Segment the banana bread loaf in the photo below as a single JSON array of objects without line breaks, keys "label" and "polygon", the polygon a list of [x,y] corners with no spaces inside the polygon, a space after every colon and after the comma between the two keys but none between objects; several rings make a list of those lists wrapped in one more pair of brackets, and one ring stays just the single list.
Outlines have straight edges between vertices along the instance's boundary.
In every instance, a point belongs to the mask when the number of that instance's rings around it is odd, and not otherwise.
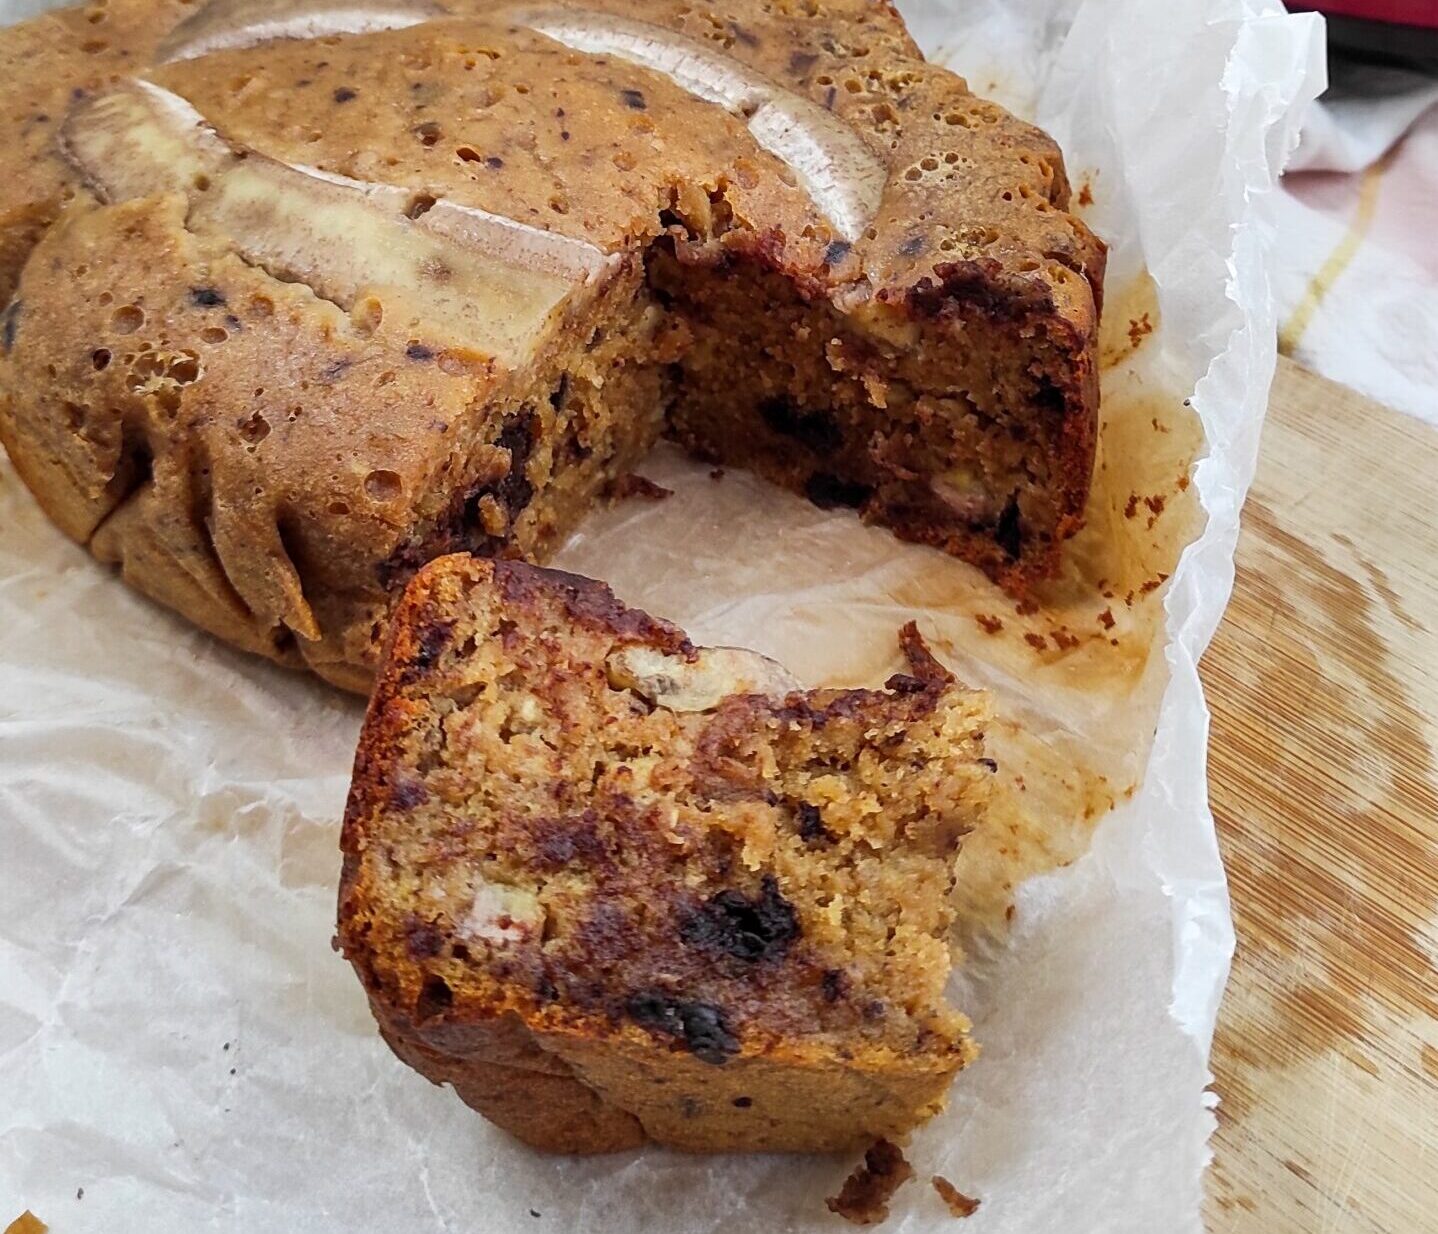
[{"label": "banana bread loaf", "polygon": [[1055,143],[923,60],[891,5],[870,0],[619,0],[515,5],[463,0],[209,0],[108,0],[0,30],[0,98],[13,137],[0,148],[0,439],[52,519],[137,587],[231,642],[358,690],[369,686],[390,597],[424,561],[453,550],[542,560],[660,435],[972,561],[1015,593],[1055,571],[1061,541],[1079,525],[1092,469],[1096,419],[1095,331],[1105,250],[1065,209],[1070,192]]},{"label": "banana bread loaf", "polygon": [[603,584],[527,564],[452,555],[421,569],[399,603],[360,745],[344,827],[338,942],[362,978],[381,1031],[402,1059],[532,1146],[571,1153],[616,1150],[649,1140],[693,1150],[833,1150],[900,1135],[940,1109],[952,1076],[974,1056],[964,1018],[944,1003],[955,860],[961,838],[985,814],[995,765],[984,757],[986,696],[957,687],[910,626],[900,636],[909,667],[878,690],[801,690],[777,664],[746,651],[696,648],[679,629],[621,605]]}]

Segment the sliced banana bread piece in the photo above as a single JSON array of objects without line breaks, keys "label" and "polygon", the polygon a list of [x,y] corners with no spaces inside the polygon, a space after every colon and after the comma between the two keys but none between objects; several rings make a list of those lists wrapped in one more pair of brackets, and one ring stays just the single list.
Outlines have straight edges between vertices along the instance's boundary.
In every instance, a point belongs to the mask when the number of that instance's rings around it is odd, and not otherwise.
[{"label": "sliced banana bread piece", "polygon": [[984,757],[987,696],[958,687],[910,625],[899,636],[909,666],[879,690],[802,690],[780,666],[752,652],[694,646],[678,628],[622,605],[602,583],[517,562],[452,555],[423,568],[402,596],[360,744],[344,829],[338,941],[363,980],[382,1032],[400,1057],[529,1144],[558,1152],[612,1151],[651,1140],[692,1150],[839,1150],[902,1134],[940,1109],[951,1078],[975,1055],[966,1020],[944,1002],[955,861],[961,838],[987,810],[995,765]]}]

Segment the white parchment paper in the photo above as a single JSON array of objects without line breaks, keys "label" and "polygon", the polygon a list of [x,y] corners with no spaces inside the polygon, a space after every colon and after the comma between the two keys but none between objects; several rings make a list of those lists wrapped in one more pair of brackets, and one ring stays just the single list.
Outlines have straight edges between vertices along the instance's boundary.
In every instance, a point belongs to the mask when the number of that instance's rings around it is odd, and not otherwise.
[{"label": "white parchment paper", "polygon": [[[1292,145],[1292,112],[1321,85],[1320,27],[1265,0],[912,0],[900,4],[928,52],[1060,139],[1089,223],[1113,244],[1105,342],[1103,471],[1070,574],[1036,613],[1017,612],[969,569],[731,473],[720,479],[664,449],[644,469],[677,493],[655,506],[634,501],[594,517],[559,562],[610,580],[622,597],[687,625],[697,640],[755,645],[814,683],[876,681],[892,666],[897,625],[914,615],[957,671],[996,690],[1024,803],[1005,840],[977,837],[967,854],[975,907],[956,996],[972,1015],[985,1053],[957,1082],[949,1111],[916,1134],[908,1152],[922,1179],[937,1171],[983,1202],[965,1232],[1195,1232],[1211,1117],[1205,1061],[1233,938],[1205,783],[1207,714],[1194,666],[1229,596],[1238,511],[1251,476],[1274,359],[1274,323],[1256,206]],[[694,1158],[652,1150],[585,1161],[535,1156],[398,1063],[375,1035],[357,980],[331,949],[338,829],[360,704],[226,650],[132,594],[47,524],[7,464],[0,467],[0,1223],[28,1206],[60,1232],[662,1230],[834,1229],[823,1203],[846,1169],[828,1158]],[[946,1229],[952,1219],[924,1183],[900,1191],[889,1229]],[[0,0],[0,21],[38,7]]]}]

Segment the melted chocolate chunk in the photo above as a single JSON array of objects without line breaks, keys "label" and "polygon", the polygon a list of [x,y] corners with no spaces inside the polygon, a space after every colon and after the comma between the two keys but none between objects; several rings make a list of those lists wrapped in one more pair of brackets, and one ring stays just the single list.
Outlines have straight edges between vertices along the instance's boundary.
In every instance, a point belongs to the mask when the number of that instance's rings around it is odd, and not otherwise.
[{"label": "melted chocolate chunk", "polygon": [[805,484],[805,495],[816,505],[823,509],[844,508],[858,509],[868,501],[873,491],[869,485],[843,479],[828,473],[814,472]]},{"label": "melted chocolate chunk", "polygon": [[811,803],[800,801],[795,808],[795,815],[799,825],[799,836],[808,843],[823,842],[832,842],[834,837],[824,825],[819,808]]},{"label": "melted chocolate chunk", "polygon": [[785,397],[772,397],[760,403],[758,409],[761,417],[769,428],[777,434],[794,440],[818,456],[831,455],[843,446],[843,433],[830,414],[823,411],[808,411],[798,408]]},{"label": "melted chocolate chunk", "polygon": [[636,89],[627,89],[620,90],[620,96],[626,107],[636,110],[647,110],[647,103],[642,92]]},{"label": "melted chocolate chunk", "polygon": [[750,963],[780,959],[801,932],[796,913],[780,891],[773,875],[764,875],[759,896],[752,898],[736,890],[719,891],[680,924],[680,937],[690,947],[713,954],[730,956]]},{"label": "melted chocolate chunk", "polygon": [[406,920],[404,929],[406,950],[413,959],[430,958],[439,954],[443,947],[443,935],[435,924],[412,915]]},{"label": "melted chocolate chunk", "polygon": [[0,315],[0,344],[7,355],[12,349],[15,341],[20,313],[22,308],[22,302],[16,298]]},{"label": "melted chocolate chunk", "polygon": [[730,1030],[720,1009],[710,1004],[680,1000],[658,991],[649,991],[633,995],[626,1004],[625,1010],[637,1024],[649,1031],[663,1033],[674,1037],[699,1060],[720,1066],[739,1050],[740,1043]]},{"label": "melted chocolate chunk", "polygon": [[1021,554],[1023,537],[1020,512],[1017,497],[1013,496],[1009,500],[1000,516],[994,531],[994,540],[1011,560],[1016,560]]},{"label": "melted chocolate chunk", "polygon": [[349,87],[340,87],[335,90],[332,96],[334,101],[338,104],[343,104],[352,100],[357,96],[357,92],[353,89]]},{"label": "melted chocolate chunk", "polygon": [[189,295],[192,303],[198,307],[218,307],[227,304],[226,297],[218,289],[211,287],[195,287],[190,289]]},{"label": "melted chocolate chunk", "polygon": [[418,636],[419,647],[415,657],[415,663],[422,668],[429,668],[436,662],[451,639],[453,632],[453,622],[435,622],[424,627]]},{"label": "melted chocolate chunk", "polygon": [[425,785],[413,779],[403,779],[394,785],[390,794],[391,807],[398,810],[408,810],[422,804],[428,800],[429,795]]}]

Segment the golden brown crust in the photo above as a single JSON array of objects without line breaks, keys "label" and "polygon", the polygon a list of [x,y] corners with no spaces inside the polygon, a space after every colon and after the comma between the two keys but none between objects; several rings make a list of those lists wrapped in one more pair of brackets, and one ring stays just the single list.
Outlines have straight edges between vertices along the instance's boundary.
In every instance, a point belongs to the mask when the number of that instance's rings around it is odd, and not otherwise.
[{"label": "golden brown crust", "polygon": [[[676,628],[620,604],[603,584],[518,563],[450,556],[425,567],[405,591],[390,626],[388,650],[361,737],[344,825],[338,941],[364,983],[384,1036],[403,1059],[532,1146],[563,1152],[611,1151],[648,1139],[691,1150],[840,1150],[904,1132],[939,1109],[952,1076],[973,1054],[964,1022],[942,1004],[953,863],[961,834],[981,813],[992,774],[981,754],[982,700],[957,688],[911,627],[902,635],[909,666],[883,689],[723,695],[693,714],[645,700],[622,665],[639,664],[662,698],[677,699],[672,679],[713,663]],[[842,921],[825,905],[852,904]]]},{"label": "golden brown crust", "polygon": [[[688,443],[972,561],[1017,593],[1054,571],[1062,541],[1078,526],[1092,468],[1098,392],[1093,356],[1104,247],[1070,214],[1062,159],[1050,138],[969,92],[960,78],[924,63],[891,6],[853,0],[807,5],[736,0],[712,18],[676,0],[535,4],[413,4],[416,24],[355,35],[269,40],[173,59],[197,10],[174,1],[114,0],[0,31],[0,103],[21,119],[18,139],[0,150],[0,301],[15,289],[0,336],[0,438],[50,516],[135,585],[229,641],[360,690],[369,684],[390,593],[425,559],[458,548],[542,559],[664,428]],[[79,153],[87,109],[140,76],[193,108],[250,161],[407,193],[417,228],[451,207],[508,217],[601,264],[561,300],[523,353],[455,331],[404,289],[355,300],[275,268],[264,251],[235,240],[236,214],[206,223],[205,190],[176,182],[165,193],[118,188]],[[835,477],[811,441],[765,427],[761,390],[800,361],[749,359],[754,398],[744,432],[722,425],[700,396],[729,358],[706,341],[701,311],[671,310],[652,288],[656,258],[672,251],[704,300],[709,276],[734,280],[763,314],[777,278],[821,330],[835,324],[846,353],[805,352],[808,388],[782,392],[792,401],[848,380],[843,475]],[[635,38],[700,50],[723,80],[701,89],[632,57]],[[938,500],[929,481],[976,450],[991,492]],[[784,124],[808,124],[837,160],[814,172],[783,146]],[[312,0],[245,5],[216,0],[197,16],[287,13],[323,9]],[[716,105],[704,89],[749,101]]]}]

